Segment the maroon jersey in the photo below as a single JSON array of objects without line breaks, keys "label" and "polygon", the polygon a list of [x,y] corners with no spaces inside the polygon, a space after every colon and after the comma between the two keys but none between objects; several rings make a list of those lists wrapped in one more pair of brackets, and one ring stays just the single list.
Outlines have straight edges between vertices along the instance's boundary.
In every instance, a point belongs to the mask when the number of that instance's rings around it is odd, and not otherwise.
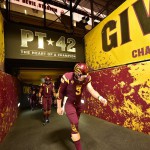
[{"label": "maroon jersey", "polygon": [[53,89],[54,88],[53,83],[49,83],[51,84],[46,85],[48,84],[42,84],[42,88],[41,86],[42,90],[42,93],[41,93],[43,97],[48,98],[48,97],[52,97]]},{"label": "maroon jersey", "polygon": [[62,76],[61,81],[61,83],[59,89],[59,98],[62,99],[63,99],[64,96],[67,96],[68,98],[67,103],[69,102],[78,104],[80,101],[82,94],[83,89],[85,88],[87,84],[91,81],[91,77],[89,74],[87,77],[84,81],[80,82],[76,81],[74,78],[74,74],[73,72],[70,72],[66,73]]},{"label": "maroon jersey", "polygon": [[32,94],[31,95],[31,99],[35,101],[36,99],[36,93]]}]

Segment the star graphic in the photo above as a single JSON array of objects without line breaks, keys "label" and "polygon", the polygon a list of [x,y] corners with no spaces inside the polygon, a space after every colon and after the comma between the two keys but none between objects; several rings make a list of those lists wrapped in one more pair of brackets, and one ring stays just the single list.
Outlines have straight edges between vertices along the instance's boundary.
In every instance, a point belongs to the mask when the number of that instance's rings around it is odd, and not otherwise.
[{"label": "star graphic", "polygon": [[47,39],[48,45],[52,45],[53,47],[53,42],[55,42],[51,40],[51,37],[48,41]]}]

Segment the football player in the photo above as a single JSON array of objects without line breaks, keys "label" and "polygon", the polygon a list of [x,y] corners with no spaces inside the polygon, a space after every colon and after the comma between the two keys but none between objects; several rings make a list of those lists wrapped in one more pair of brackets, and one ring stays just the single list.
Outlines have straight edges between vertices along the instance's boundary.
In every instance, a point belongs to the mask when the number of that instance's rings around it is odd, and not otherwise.
[{"label": "football player", "polygon": [[54,83],[53,85],[52,80],[50,76],[46,76],[45,78],[45,82],[43,83],[39,91],[39,97],[42,97],[43,113],[43,119],[44,117],[43,124],[44,125],[46,125],[46,123],[49,123],[49,117],[51,113],[52,98],[53,94],[55,95]]},{"label": "football player", "polygon": [[[69,72],[64,74],[61,79],[61,83],[58,91],[57,108],[57,113],[60,115],[62,115],[65,108],[65,112],[68,118],[71,125],[71,137],[75,145],[76,149],[76,150],[80,150],[82,149],[80,139],[80,134],[78,128],[80,115],[82,111],[81,98],[82,93],[85,88],[87,88],[91,95],[95,98],[99,100],[105,107],[107,104],[107,100],[100,95],[97,91],[95,91],[91,84],[91,77],[88,73],[88,68],[86,64],[84,63],[77,63],[74,68],[74,72]],[[64,110],[61,103],[64,98],[65,96],[66,102],[64,108]]]}]

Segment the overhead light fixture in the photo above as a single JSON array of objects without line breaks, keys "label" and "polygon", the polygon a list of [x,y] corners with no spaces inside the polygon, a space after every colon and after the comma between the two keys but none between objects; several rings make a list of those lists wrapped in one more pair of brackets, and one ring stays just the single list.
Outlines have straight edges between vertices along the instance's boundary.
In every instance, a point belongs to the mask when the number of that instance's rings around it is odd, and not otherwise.
[{"label": "overhead light fixture", "polygon": [[76,23],[76,26],[83,29],[87,29],[84,27],[88,25],[89,17],[90,16],[84,16],[83,16],[81,21],[80,19],[80,21]]},{"label": "overhead light fixture", "polygon": [[25,14],[27,14],[27,10],[24,10]]},{"label": "overhead light fixture", "polygon": [[6,9],[6,5],[4,3],[3,8]]},{"label": "overhead light fixture", "polygon": [[82,18],[82,23],[86,25],[87,25],[89,20],[89,16],[85,16],[83,17]]},{"label": "overhead light fixture", "polygon": [[99,20],[94,20],[94,26],[98,25],[100,22]]}]

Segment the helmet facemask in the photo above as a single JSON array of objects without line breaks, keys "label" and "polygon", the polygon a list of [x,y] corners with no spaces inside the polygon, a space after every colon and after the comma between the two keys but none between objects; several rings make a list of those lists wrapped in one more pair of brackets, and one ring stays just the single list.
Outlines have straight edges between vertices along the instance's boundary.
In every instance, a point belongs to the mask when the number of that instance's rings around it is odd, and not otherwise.
[{"label": "helmet facemask", "polygon": [[74,78],[79,81],[83,81],[87,78],[87,74],[84,74],[74,73]]},{"label": "helmet facemask", "polygon": [[49,77],[45,77],[45,84],[47,84],[47,85],[51,83],[51,78]]}]

